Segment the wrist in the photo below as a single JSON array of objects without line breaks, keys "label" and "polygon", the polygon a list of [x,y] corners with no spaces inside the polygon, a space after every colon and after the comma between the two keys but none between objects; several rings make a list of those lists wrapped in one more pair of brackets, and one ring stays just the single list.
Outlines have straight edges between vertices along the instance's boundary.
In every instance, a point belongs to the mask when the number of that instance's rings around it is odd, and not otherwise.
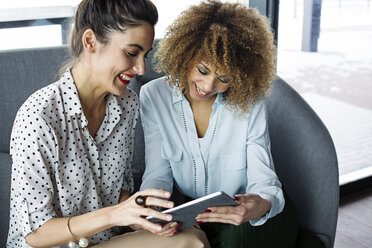
[{"label": "wrist", "polygon": [[271,209],[272,205],[271,201],[263,198],[264,202],[264,205],[262,217],[263,217],[269,213]]},{"label": "wrist", "polygon": [[105,213],[103,217],[103,220],[108,227],[109,228],[113,227],[118,226],[117,219],[115,214],[117,207],[117,205],[115,205],[113,206],[107,207]]}]

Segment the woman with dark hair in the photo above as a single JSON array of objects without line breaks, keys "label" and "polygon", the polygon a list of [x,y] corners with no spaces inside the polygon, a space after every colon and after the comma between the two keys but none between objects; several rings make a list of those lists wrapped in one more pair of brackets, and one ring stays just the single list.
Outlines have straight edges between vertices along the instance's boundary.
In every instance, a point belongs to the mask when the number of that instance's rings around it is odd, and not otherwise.
[{"label": "woman with dark hair", "polygon": [[[99,247],[187,247],[187,243],[197,247],[204,247],[205,235],[192,229],[172,238],[164,237],[152,233],[170,236],[162,231],[162,226],[148,221],[142,217],[153,216],[170,222],[172,217],[144,206],[173,207],[173,202],[167,200],[171,194],[167,190],[149,189],[130,195],[133,190],[133,181],[131,171],[131,163],[134,139],[134,130],[138,116],[139,106],[138,98],[127,86],[135,74],[145,74],[145,57],[152,48],[154,36],[154,27],[158,18],[156,7],[148,0],[83,0],[77,8],[70,39],[70,51],[73,59],[67,66],[60,80],[34,93],[22,106],[18,112],[13,127],[10,148],[12,159],[12,174],[10,224],[7,247],[51,247],[66,245],[70,247],[85,247],[99,244]],[[119,226],[129,226],[134,229],[145,229],[113,238],[119,232]]]},{"label": "woman with dark hair", "polygon": [[263,99],[267,93],[275,76],[276,49],[268,19],[260,15],[256,9],[251,9],[236,3],[223,3],[211,0],[189,8],[170,26],[155,55],[158,71],[165,72],[166,76],[144,85],[141,90],[141,116],[145,140],[146,168],[141,189],[156,188],[171,191],[174,183],[180,192],[190,199],[198,198],[219,191],[224,191],[233,197],[239,205],[235,207],[210,207],[197,216],[197,222],[208,237],[211,247],[295,247],[297,231],[297,216],[294,206],[289,199],[284,197],[282,186],[276,174],[271,154],[266,108]]}]

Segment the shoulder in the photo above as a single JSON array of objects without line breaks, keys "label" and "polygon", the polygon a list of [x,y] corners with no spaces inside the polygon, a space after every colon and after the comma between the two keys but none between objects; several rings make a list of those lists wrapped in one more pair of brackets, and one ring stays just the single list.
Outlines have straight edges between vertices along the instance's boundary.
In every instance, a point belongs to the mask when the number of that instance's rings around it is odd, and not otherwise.
[{"label": "shoulder", "polygon": [[126,101],[134,102],[138,102],[138,97],[136,93],[131,89],[129,88],[127,88],[125,93],[121,96],[116,96],[119,101],[122,102],[128,102]]},{"label": "shoulder", "polygon": [[128,88],[127,88],[126,92],[121,96],[114,96],[117,100],[118,104],[122,107],[122,109],[126,107],[127,106],[129,106],[136,110],[139,108],[139,100],[137,95],[132,89]]},{"label": "shoulder", "polygon": [[253,110],[253,111],[256,115],[260,115],[267,116],[267,108],[266,104],[264,100],[260,100],[262,101],[257,102],[254,106],[252,110]]},{"label": "shoulder", "polygon": [[26,116],[24,117],[32,118],[32,116],[41,116],[45,114],[45,111],[48,107],[49,106],[53,104],[60,95],[60,91],[58,86],[58,82],[56,82],[40,89],[33,93],[23,104],[18,111],[17,116],[18,117],[24,115]]},{"label": "shoulder", "polygon": [[268,118],[266,105],[264,101],[262,100],[258,102],[250,109],[248,116],[248,122],[252,125],[255,123],[257,127],[257,125],[265,126],[264,124],[268,122]]},{"label": "shoulder", "polygon": [[128,88],[127,89],[123,95],[121,96],[115,96],[119,103],[123,103],[136,102],[137,104],[138,100],[138,96],[137,95],[132,89]]},{"label": "shoulder", "polygon": [[260,112],[266,112],[267,110],[266,105],[264,101],[265,100],[260,100],[262,101],[258,101],[252,108],[250,112],[250,113],[254,114],[258,114]]},{"label": "shoulder", "polygon": [[147,83],[141,87],[140,95],[140,99],[143,96],[148,96],[156,94],[165,95],[170,94],[168,93],[172,92],[172,88],[169,86],[165,80],[165,77],[162,77],[151,81]]},{"label": "shoulder", "polygon": [[37,138],[37,137],[49,140],[52,140],[53,138],[51,127],[48,123],[49,120],[52,115],[56,115],[56,113],[47,110],[49,106],[52,106],[56,98],[59,94],[58,86],[54,83],[43,88],[37,91],[30,96],[24,103],[18,111],[13,125],[12,132],[11,146],[19,142],[26,142],[26,140],[33,140]]}]

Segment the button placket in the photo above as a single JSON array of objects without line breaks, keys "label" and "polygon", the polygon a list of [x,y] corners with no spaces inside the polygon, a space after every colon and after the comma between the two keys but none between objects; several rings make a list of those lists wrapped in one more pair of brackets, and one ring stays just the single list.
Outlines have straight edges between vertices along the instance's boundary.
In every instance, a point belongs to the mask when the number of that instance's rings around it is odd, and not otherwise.
[{"label": "button placket", "polygon": [[[189,150],[191,158],[193,162],[194,170],[194,183],[195,197],[199,197],[204,196],[205,184],[205,177],[204,162],[201,155],[201,151],[199,147],[198,138],[195,125],[192,111],[190,106],[187,101],[181,101],[181,110],[184,120],[185,129],[187,136],[189,146]],[[186,107],[182,106],[185,102]],[[201,180],[197,180],[198,177]]]}]

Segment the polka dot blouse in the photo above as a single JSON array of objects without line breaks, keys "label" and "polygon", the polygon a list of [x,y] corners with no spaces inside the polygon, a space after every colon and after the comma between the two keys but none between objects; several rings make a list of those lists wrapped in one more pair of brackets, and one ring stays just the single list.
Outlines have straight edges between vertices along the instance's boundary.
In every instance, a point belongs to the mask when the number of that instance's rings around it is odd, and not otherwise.
[{"label": "polka dot blouse", "polygon": [[[75,84],[68,69],[59,81],[39,90],[29,97],[18,112],[13,127],[10,146],[10,153],[12,157],[12,173],[10,219],[9,233],[7,247],[29,247],[26,243],[24,237],[38,228],[52,218],[61,217],[75,216],[105,207],[117,204],[122,190],[133,191],[133,180],[131,172],[131,163],[134,140],[134,130],[138,116],[139,106],[138,98],[129,88],[123,96],[108,95],[106,101],[106,114],[103,122],[94,139],[89,133],[87,126],[88,122],[83,113]],[[114,229],[110,229],[89,238],[90,242],[95,243],[108,239],[116,234]]]}]

